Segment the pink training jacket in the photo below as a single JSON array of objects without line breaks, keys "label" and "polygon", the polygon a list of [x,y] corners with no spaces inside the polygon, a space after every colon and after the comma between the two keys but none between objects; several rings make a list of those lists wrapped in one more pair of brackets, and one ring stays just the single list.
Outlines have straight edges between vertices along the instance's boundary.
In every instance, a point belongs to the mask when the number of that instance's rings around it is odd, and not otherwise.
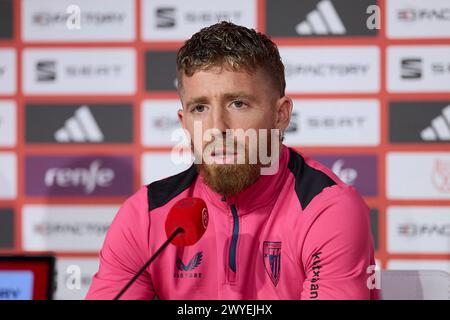
[{"label": "pink training jacket", "polygon": [[125,293],[121,299],[265,299],[378,299],[379,291],[368,288],[368,267],[374,265],[374,252],[370,224],[369,209],[354,188],[343,183],[333,172],[317,162],[283,145],[280,157],[279,170],[275,175],[263,175],[252,185],[235,196],[225,198],[211,190],[204,182],[194,166],[178,174],[142,187],[122,205],[110,227],[100,253],[100,265],[87,295],[86,299],[112,299],[138,271],[167,238],[164,227],[168,212],[177,201],[185,197],[200,197],[206,202],[209,214],[209,223],[205,234],[195,245],[188,247],[177,247],[170,244]]}]

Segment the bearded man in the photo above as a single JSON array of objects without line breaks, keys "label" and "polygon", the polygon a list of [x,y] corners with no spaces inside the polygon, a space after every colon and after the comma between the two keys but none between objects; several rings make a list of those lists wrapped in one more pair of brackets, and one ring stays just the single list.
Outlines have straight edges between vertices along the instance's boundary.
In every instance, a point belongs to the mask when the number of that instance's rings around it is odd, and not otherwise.
[{"label": "bearded man", "polygon": [[100,266],[87,295],[87,299],[113,299],[167,238],[164,226],[169,211],[178,200],[188,197],[202,198],[205,202],[209,213],[208,227],[202,238],[194,245],[186,247],[168,246],[122,295],[122,299],[302,299],[377,299],[377,292],[370,287],[368,279],[375,263],[368,207],[353,187],[345,184],[328,168],[282,143],[284,134],[289,124],[293,106],[292,100],[285,95],[284,67],[276,45],[265,35],[250,29],[227,22],[221,22],[200,30],[179,49],[177,57],[178,90],[182,106],[178,113],[180,123],[189,136],[195,161],[190,168],[176,175],[143,186],[123,204],[111,225],[100,253]]}]

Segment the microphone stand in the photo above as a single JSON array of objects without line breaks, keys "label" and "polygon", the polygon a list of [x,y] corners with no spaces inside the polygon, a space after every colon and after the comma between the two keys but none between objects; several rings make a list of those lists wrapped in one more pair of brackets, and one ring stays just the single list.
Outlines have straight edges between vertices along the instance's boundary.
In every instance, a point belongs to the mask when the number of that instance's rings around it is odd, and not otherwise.
[{"label": "microphone stand", "polygon": [[135,275],[126,285],[114,298],[113,300],[118,300],[136,280],[153,261],[176,236],[181,233],[184,233],[184,229],[180,227],[178,227],[168,238],[161,246],[151,257]]}]

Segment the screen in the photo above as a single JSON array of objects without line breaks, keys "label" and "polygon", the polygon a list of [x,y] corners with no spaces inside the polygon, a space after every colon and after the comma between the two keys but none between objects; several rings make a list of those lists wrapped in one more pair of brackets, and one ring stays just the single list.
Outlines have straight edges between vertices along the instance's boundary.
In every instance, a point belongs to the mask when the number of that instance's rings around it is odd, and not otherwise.
[{"label": "screen", "polygon": [[50,256],[0,256],[0,300],[47,300],[52,299],[53,294],[54,264],[54,257]]}]

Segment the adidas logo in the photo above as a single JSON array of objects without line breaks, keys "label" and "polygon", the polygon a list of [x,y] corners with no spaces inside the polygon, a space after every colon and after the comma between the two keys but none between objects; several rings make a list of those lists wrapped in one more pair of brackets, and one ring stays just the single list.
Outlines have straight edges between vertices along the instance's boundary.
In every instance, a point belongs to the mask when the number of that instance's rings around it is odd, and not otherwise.
[{"label": "adidas logo", "polygon": [[316,34],[318,35],[335,34],[341,35],[346,33],[346,29],[341,20],[331,1],[329,0],[321,0],[317,5],[317,9],[309,13],[306,17],[306,21],[299,23],[296,27],[296,32],[301,35],[307,35]]},{"label": "adidas logo", "polygon": [[424,129],[421,133],[421,138],[426,141],[450,141],[450,104],[442,110],[442,115],[438,116],[431,121],[431,125]]},{"label": "adidas logo", "polygon": [[65,121],[64,126],[56,131],[54,135],[55,140],[62,143],[69,142],[101,142],[104,140],[104,136],[99,127],[88,106],[84,105],[75,111],[74,116]]}]

